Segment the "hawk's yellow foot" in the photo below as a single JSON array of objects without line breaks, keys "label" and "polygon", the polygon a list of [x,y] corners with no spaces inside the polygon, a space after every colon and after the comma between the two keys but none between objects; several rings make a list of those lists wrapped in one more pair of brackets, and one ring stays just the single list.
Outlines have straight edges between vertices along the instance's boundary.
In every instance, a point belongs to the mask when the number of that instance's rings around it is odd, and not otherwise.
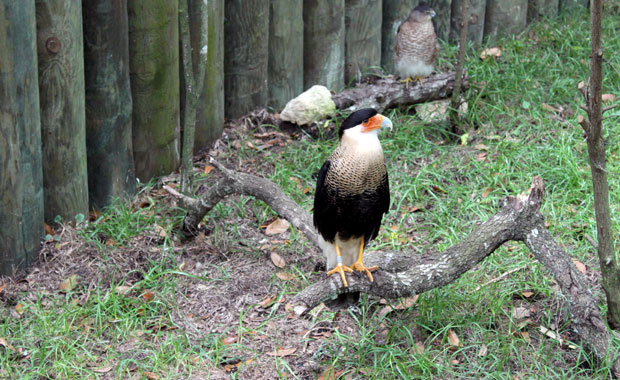
[{"label": "hawk's yellow foot", "polygon": [[423,81],[425,77],[419,76],[414,77],[416,78],[412,78],[408,76],[407,78],[400,81],[400,82],[405,83],[407,89],[408,89],[409,83],[417,81],[422,87]]},{"label": "hawk's yellow foot", "polygon": [[346,280],[345,273],[346,272],[352,273],[353,271],[352,269],[340,263],[338,263],[333,269],[327,272],[328,277],[329,276],[335,273],[339,273],[344,287],[348,287],[348,284]]}]

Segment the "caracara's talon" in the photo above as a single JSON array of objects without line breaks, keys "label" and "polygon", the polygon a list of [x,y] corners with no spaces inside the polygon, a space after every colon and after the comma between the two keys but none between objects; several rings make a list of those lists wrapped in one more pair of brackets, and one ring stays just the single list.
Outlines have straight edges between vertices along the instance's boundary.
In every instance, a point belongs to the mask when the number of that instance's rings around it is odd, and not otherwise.
[{"label": "caracara's talon", "polygon": [[362,263],[363,262],[357,261],[351,266],[351,269],[357,271],[361,272],[365,272],[370,281],[370,282],[374,282],[374,279],[371,272],[374,271],[378,270],[378,266],[367,267]]},{"label": "caracara's talon", "polygon": [[329,276],[335,273],[339,273],[344,287],[348,287],[348,284],[346,280],[345,273],[346,272],[352,273],[353,271],[352,269],[342,264],[337,264],[333,269],[327,272],[328,277]]}]

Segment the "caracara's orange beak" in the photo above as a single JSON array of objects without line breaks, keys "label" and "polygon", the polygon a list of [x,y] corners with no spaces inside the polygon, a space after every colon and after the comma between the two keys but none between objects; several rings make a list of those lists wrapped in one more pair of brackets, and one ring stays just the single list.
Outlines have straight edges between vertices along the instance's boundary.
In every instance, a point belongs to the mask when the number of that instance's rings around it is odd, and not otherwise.
[{"label": "caracara's orange beak", "polygon": [[376,115],[372,117],[366,122],[362,122],[362,132],[370,132],[370,131],[386,127],[392,130],[392,123],[390,119],[380,114],[376,114]]}]

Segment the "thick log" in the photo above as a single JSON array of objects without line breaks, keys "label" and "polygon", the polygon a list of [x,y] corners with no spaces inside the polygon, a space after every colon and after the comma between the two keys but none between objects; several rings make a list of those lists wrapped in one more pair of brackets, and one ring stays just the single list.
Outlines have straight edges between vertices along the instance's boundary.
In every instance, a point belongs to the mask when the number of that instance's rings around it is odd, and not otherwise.
[{"label": "thick log", "polygon": [[198,104],[202,105],[197,115],[197,119],[195,141],[195,150],[203,149],[207,147],[220,137],[223,129],[224,121],[224,0],[210,0],[207,2],[208,14],[208,42],[206,76],[202,94]]},{"label": "thick log", "polygon": [[344,44],[345,38],[344,15],[344,0],[304,0],[303,12],[304,24],[304,89],[308,89],[314,85],[322,85],[333,90],[340,90],[344,85]]},{"label": "thick log", "polygon": [[526,27],[527,17],[527,10],[528,0],[487,0],[485,19],[484,36],[493,39],[501,36],[505,36],[521,32]]},{"label": "thick log", "polygon": [[[345,0],[345,84],[351,85],[372,73],[377,72],[381,62],[381,38],[382,0]],[[374,71],[370,69],[374,67]]]},{"label": "thick log", "polygon": [[45,220],[51,224],[57,216],[70,221],[78,214],[86,215],[88,211],[88,191],[86,145],[84,69],[81,1],[50,0],[36,0],[37,43],[43,169]]},{"label": "thick log", "polygon": [[129,46],[131,88],[133,103],[133,140],[135,172],[140,181],[147,182],[153,177],[170,173],[178,167],[180,160],[180,108],[180,103],[178,31],[178,2],[165,0],[128,0]]},{"label": "thick log", "polygon": [[557,16],[559,11],[559,0],[528,0],[527,19],[527,23],[534,21],[542,17],[547,17],[549,18]]},{"label": "thick log", "polygon": [[418,5],[418,0],[383,0],[382,7],[382,28],[381,51],[381,65],[387,73],[394,73],[394,61],[393,57],[394,51],[394,43],[397,30],[400,25],[408,16],[413,8]]},{"label": "thick log", "polygon": [[[413,84],[408,87],[398,81],[388,78],[380,79],[374,83],[364,83],[354,87],[333,95],[332,99],[335,103],[337,108],[349,111],[354,111],[358,109],[370,107],[375,108],[379,113],[386,109],[420,103],[449,97],[454,87],[455,74],[452,72],[435,74],[424,79],[423,86],[417,83]],[[469,86],[469,78],[463,78],[462,89],[467,89]]]},{"label": "thick log", "polygon": [[225,115],[229,118],[237,118],[259,107],[265,106],[268,101],[268,47],[269,25],[269,1],[263,0],[226,0],[225,5],[224,41],[225,59],[224,65],[225,79]]},{"label": "thick log", "polygon": [[134,168],[132,140],[132,104],[129,74],[128,28],[126,0],[82,0],[84,39],[86,140],[88,163],[88,185],[90,208],[101,209],[109,205],[116,198],[134,195],[136,188],[136,178]]},{"label": "thick log", "polygon": [[44,232],[43,227],[44,209],[38,84],[37,75],[37,65],[35,4],[34,0],[17,1],[11,0],[0,0],[0,83],[0,153],[0,274],[13,275],[17,270],[24,269],[36,258]]},{"label": "thick log", "polygon": [[[455,245],[438,254],[434,251],[421,255],[414,253],[375,252],[364,256],[364,262],[369,266],[379,265],[379,270],[373,273],[374,282],[370,282],[366,276],[348,276],[348,288],[341,287],[341,279],[336,276],[328,277],[308,286],[289,301],[286,308],[298,315],[305,314],[321,303],[348,292],[362,292],[384,298],[396,298],[410,296],[452,283],[464,273],[472,269],[507,241],[522,241],[546,268],[557,282],[570,310],[573,327],[585,345],[602,361],[611,361],[612,370],[616,376],[620,375],[619,349],[611,341],[614,337],[605,324],[601,311],[584,275],[579,271],[572,260],[547,231],[544,218],[540,211],[544,194],[544,185],[540,177],[534,177],[529,192],[513,197],[507,197],[502,203],[500,210],[486,221],[477,225],[472,232]],[[180,200],[190,213],[197,209],[206,207],[210,209],[229,193],[250,195],[264,201],[275,211],[304,233],[312,243],[317,244],[317,234],[310,224],[311,215],[285,195],[277,185],[263,178],[226,169],[219,163],[212,161],[225,176],[199,200],[187,197],[168,187],[168,191]]]},{"label": "thick log", "polygon": [[[481,44],[484,36],[485,16],[486,6],[487,0],[469,0],[469,7],[470,19],[468,27],[468,33],[467,40],[476,44]],[[463,0],[452,0],[451,22],[450,41],[459,41],[460,25],[460,8]]]},{"label": "thick log", "polygon": [[435,27],[435,31],[439,39],[444,40],[448,40],[450,32],[451,26],[451,20],[452,0],[431,0],[427,2],[433,9],[436,13],[436,15],[433,19],[433,23]]},{"label": "thick log", "polygon": [[269,106],[277,110],[281,110],[289,100],[299,95],[303,90],[303,0],[270,0],[269,42],[268,77]]}]

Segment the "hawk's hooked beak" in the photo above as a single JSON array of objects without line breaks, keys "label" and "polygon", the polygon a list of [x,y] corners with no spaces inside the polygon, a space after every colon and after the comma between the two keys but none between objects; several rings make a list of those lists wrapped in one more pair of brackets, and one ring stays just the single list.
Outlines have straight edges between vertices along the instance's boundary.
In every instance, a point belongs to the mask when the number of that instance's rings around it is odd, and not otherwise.
[{"label": "hawk's hooked beak", "polygon": [[436,16],[436,12],[433,10],[431,10],[429,14],[431,18],[435,17]]},{"label": "hawk's hooked beak", "polygon": [[384,128],[388,128],[392,131],[393,125],[390,119],[385,116],[380,114],[376,114],[376,115],[372,117],[366,122],[362,123],[362,132],[369,132],[373,130]]}]

